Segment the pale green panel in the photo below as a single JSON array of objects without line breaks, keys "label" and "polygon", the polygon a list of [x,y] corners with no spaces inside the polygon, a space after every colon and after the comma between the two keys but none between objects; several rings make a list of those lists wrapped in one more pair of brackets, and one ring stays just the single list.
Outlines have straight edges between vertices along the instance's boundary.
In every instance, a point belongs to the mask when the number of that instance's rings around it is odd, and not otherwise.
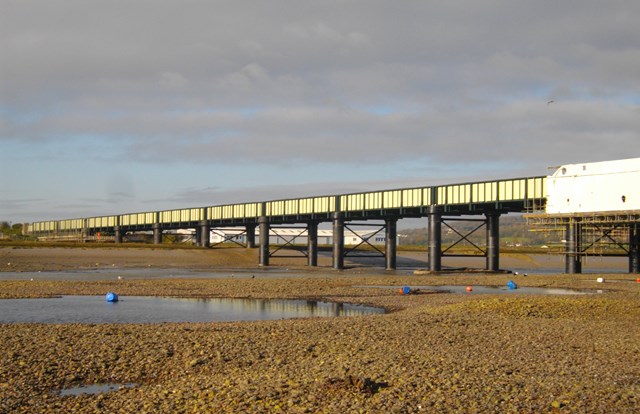
[{"label": "pale green panel", "polygon": [[498,184],[498,194],[499,200],[509,200],[513,199],[513,193],[510,181],[499,181]]},{"label": "pale green panel", "polygon": [[439,186],[438,188],[437,186],[437,196],[436,194],[437,199],[435,200],[436,204],[441,205],[446,203],[447,188],[443,186]]},{"label": "pale green panel", "polygon": [[365,206],[364,201],[364,194],[350,194],[342,196],[342,211],[355,211],[364,210]]},{"label": "pale green panel", "polygon": [[422,193],[422,206],[426,206],[434,204],[434,200],[432,200],[432,188],[428,187],[429,188],[423,188]]},{"label": "pale green panel", "polygon": [[245,217],[259,217],[261,213],[261,203],[248,203],[244,206],[246,206],[245,211]]},{"label": "pale green panel", "polygon": [[527,180],[527,198],[531,199],[532,198],[544,198],[544,185],[546,178],[544,177],[540,177],[538,178],[531,178]]},{"label": "pale green panel", "polygon": [[313,213],[313,199],[309,198],[304,198],[306,199],[302,199],[298,200],[299,206],[299,213],[302,214],[309,214]]},{"label": "pale green panel", "polygon": [[222,218],[222,207],[220,206],[215,206],[213,207],[209,207],[208,210],[208,218],[211,220],[218,220]]},{"label": "pale green panel", "polygon": [[392,190],[383,192],[383,204],[384,208],[398,208],[402,207],[402,190]]},{"label": "pale green panel", "polygon": [[422,205],[422,197],[423,189],[417,188],[412,189],[408,189],[402,190],[402,205],[405,207],[418,207]]},{"label": "pale green panel", "polygon": [[372,192],[370,193],[364,193],[364,210],[382,209],[382,192]]},{"label": "pale green panel", "polygon": [[237,204],[230,206],[230,207],[232,218],[244,218],[245,216],[245,204]]},{"label": "pale green panel", "polygon": [[316,197],[314,198],[313,199],[313,213],[329,212],[330,206],[330,197]]},{"label": "pale green panel", "polygon": [[231,219],[233,218],[234,208],[233,210],[233,205],[226,205],[221,207],[221,214],[220,218],[223,219]]},{"label": "pale green panel", "polygon": [[284,201],[280,200],[281,201],[276,201],[268,202],[267,205],[267,214],[268,216],[272,216],[283,215],[285,211],[285,206]]}]

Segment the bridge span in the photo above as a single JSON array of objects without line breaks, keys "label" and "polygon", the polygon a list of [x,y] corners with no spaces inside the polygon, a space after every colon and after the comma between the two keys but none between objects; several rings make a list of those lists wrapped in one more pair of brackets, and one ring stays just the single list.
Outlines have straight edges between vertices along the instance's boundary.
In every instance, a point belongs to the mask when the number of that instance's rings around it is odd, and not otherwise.
[{"label": "bridge span", "polygon": [[[368,192],[210,206],[36,222],[28,224],[27,233],[39,238],[94,237],[99,234],[114,239],[115,243],[122,243],[127,232],[152,231],[154,244],[161,244],[164,231],[196,228],[197,245],[210,248],[210,229],[233,226],[243,228],[247,248],[259,248],[259,265],[268,267],[270,257],[269,232],[271,228],[296,226],[307,234],[306,258],[308,266],[317,266],[318,250],[318,224],[331,223],[333,230],[332,262],[335,269],[343,269],[345,256],[344,231],[349,226],[373,222],[379,223],[385,234],[384,258],[387,269],[396,269],[397,220],[404,218],[428,218],[429,271],[442,271],[442,257],[449,255],[442,247],[442,226],[446,220],[478,220],[486,233],[486,247],[480,249],[486,260],[486,271],[499,271],[499,217],[509,213],[525,213],[531,224],[554,230],[562,229],[566,234],[566,272],[581,273],[581,257],[590,253],[588,245],[585,250],[582,236],[585,229],[599,228],[607,241],[623,233],[626,240],[618,244],[629,256],[629,270],[636,273],[640,271],[638,223],[640,219],[640,199],[636,187],[621,190],[615,185],[616,192],[625,191],[623,195],[613,195],[623,202],[624,212],[605,203],[606,211],[592,211],[584,207],[591,200],[604,200],[612,188],[608,179],[640,179],[640,158],[633,160],[613,161],[580,165],[585,170],[575,167],[567,176],[567,166],[561,166],[553,176],[542,176],[374,191]],[[604,178],[591,187],[580,174],[595,168]],[[620,176],[620,168],[613,168],[621,162],[624,170],[635,169],[635,173]],[[574,200],[582,200],[577,207]],[[547,211],[549,206],[558,211]],[[563,181],[560,177],[571,178]]]}]

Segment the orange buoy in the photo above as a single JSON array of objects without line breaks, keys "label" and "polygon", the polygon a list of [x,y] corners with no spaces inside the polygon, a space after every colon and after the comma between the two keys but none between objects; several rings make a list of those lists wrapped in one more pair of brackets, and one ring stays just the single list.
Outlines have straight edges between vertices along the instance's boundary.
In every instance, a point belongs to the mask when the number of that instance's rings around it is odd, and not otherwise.
[{"label": "orange buoy", "polygon": [[467,286],[466,289],[467,292],[471,292],[473,290],[472,286]]}]

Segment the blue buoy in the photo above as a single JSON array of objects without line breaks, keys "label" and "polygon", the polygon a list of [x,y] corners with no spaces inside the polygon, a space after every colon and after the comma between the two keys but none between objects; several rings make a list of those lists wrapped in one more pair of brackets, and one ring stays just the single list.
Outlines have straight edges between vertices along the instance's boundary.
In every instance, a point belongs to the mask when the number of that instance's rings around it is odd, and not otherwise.
[{"label": "blue buoy", "polygon": [[108,292],[106,295],[106,301],[109,302],[118,302],[118,296],[116,293],[112,292]]},{"label": "blue buoy", "polygon": [[508,288],[512,290],[515,289],[517,289],[517,284],[511,280],[507,283]]},{"label": "blue buoy", "polygon": [[409,286],[404,286],[401,290],[402,294],[407,295],[411,293],[411,290]]}]

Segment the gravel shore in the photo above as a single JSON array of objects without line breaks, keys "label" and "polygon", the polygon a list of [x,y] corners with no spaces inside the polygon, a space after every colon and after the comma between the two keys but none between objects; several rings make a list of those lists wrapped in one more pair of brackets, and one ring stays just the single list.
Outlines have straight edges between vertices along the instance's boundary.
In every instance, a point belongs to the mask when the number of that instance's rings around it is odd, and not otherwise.
[{"label": "gravel shore", "polygon": [[[254,278],[68,281],[0,281],[0,298],[98,294],[116,290],[119,295],[155,295],[189,297],[303,298],[384,306],[388,314],[351,317],[220,323],[102,324],[0,324],[0,412],[165,413],[209,412],[378,413],[459,412],[568,412],[635,413],[640,411],[640,286],[635,275],[548,275],[528,276],[478,274],[408,275],[343,272],[322,269],[291,278]],[[116,249],[77,249],[33,249],[23,263],[15,251],[0,250],[4,263],[9,256],[13,267],[25,271],[54,270],[51,261],[65,264],[56,270],[102,266],[146,266],[151,252]],[[521,286],[541,286],[607,290],[604,294],[562,296],[540,295],[495,295],[428,293],[402,295],[395,289],[372,289],[365,285],[503,285],[512,278]],[[209,266],[207,251],[162,251],[164,266],[190,267]],[[114,392],[60,396],[59,390],[90,384],[128,384]],[[238,248],[216,264],[226,266],[243,255],[253,261],[253,254]],[[606,283],[596,283],[596,277],[605,277]]]}]

